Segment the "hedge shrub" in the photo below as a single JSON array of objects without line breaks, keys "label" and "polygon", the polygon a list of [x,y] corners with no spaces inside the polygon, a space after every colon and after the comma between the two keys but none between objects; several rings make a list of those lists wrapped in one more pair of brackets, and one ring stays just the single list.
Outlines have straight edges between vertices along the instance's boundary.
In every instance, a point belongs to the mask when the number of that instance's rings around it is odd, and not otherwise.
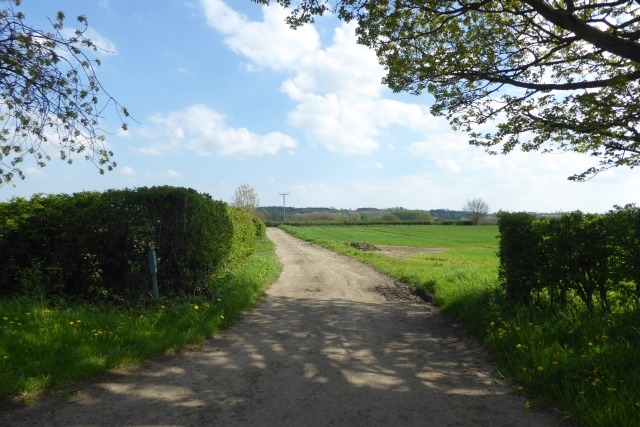
[{"label": "hedge shrub", "polygon": [[516,303],[532,303],[534,294],[547,296],[551,304],[565,306],[569,297],[579,298],[590,312],[597,302],[603,311],[610,311],[610,295],[615,294],[623,297],[640,296],[640,209],[630,204],[623,208],[618,207],[604,215],[585,214],[579,211],[564,214],[557,218],[538,219],[526,213],[514,213],[500,212],[499,217],[500,244],[498,253],[500,258],[499,276],[509,298]]},{"label": "hedge shrub", "polygon": [[116,295],[133,298],[148,293],[150,280],[147,263],[147,251],[155,248],[158,261],[158,281],[162,294],[191,292],[206,283],[206,277],[231,267],[252,251],[255,239],[246,237],[255,235],[255,229],[250,219],[222,201],[215,201],[207,194],[201,194],[192,189],[164,186],[158,187],[76,193],[72,195],[37,195],[28,200],[16,197],[8,203],[0,203],[0,296],[31,291],[35,287],[48,294],[87,296],[94,292],[110,292]]},{"label": "hedge shrub", "polygon": [[266,226],[264,222],[260,219],[257,217],[253,217],[252,220],[256,231],[255,233],[256,239],[260,240],[266,237]]}]

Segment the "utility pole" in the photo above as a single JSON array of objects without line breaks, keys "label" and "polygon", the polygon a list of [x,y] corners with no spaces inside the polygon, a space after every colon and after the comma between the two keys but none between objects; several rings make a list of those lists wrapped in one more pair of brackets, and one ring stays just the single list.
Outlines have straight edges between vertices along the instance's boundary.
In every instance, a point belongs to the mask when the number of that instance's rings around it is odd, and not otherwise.
[{"label": "utility pole", "polygon": [[280,193],[278,194],[283,196],[283,224],[286,220],[286,200],[285,202],[286,195],[290,194],[288,193]]}]

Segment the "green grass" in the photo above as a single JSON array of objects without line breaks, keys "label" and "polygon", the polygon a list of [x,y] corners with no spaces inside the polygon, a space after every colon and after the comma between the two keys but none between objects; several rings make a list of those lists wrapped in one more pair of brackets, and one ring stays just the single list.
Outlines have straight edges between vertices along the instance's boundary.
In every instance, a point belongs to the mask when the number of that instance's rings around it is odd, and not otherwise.
[{"label": "green grass", "polygon": [[109,305],[97,306],[86,303],[58,301],[54,303],[43,299],[15,298],[0,300],[0,397],[20,394],[26,397],[33,392],[75,380],[87,379],[102,374],[115,367],[139,364],[146,359],[180,347],[185,344],[198,342],[233,323],[241,311],[259,302],[262,298],[265,287],[274,282],[280,273],[281,266],[275,256],[273,243],[266,238],[257,243],[256,252],[235,269],[224,276],[212,279],[210,285],[216,296],[212,299],[201,297],[162,298],[161,305],[145,309],[129,310]]},{"label": "green grass", "polygon": [[[497,281],[497,227],[423,226],[335,227],[283,227],[284,230],[295,236],[360,260],[403,282],[430,290],[434,293],[434,303],[458,315],[467,330],[475,335],[493,351],[500,375],[515,380],[519,384],[512,392],[529,396],[535,396],[558,407],[583,426],[611,427],[640,425],[640,310],[635,302],[618,300],[612,313],[586,313],[580,303],[571,304],[564,310],[536,307],[515,306],[508,303]],[[343,244],[357,241],[383,245],[398,245],[449,248],[442,253],[435,255],[418,255],[403,259],[390,258],[375,252],[363,252]]]}]

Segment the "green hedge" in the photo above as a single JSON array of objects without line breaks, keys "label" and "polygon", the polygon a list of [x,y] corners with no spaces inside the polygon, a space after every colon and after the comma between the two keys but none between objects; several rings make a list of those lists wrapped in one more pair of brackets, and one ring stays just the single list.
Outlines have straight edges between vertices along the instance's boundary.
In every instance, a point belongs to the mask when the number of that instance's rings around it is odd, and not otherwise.
[{"label": "green hedge", "polygon": [[201,194],[192,189],[164,186],[160,187],[130,189],[43,196],[37,195],[28,200],[17,198],[0,205],[0,295],[16,294],[38,290],[48,294],[61,294],[69,296],[90,296],[92,292],[107,293],[132,298],[148,293],[150,280],[147,263],[147,251],[155,248],[158,260],[158,281],[162,294],[191,292],[204,285],[206,277],[230,268],[253,251],[255,228],[248,215],[220,201],[215,201],[207,194]]},{"label": "green hedge", "polygon": [[500,244],[499,248],[500,266],[499,275],[508,297],[515,302],[531,303],[535,296],[548,298],[551,304],[565,306],[570,298],[579,298],[590,312],[597,303],[602,311],[609,311],[612,294],[623,300],[640,296],[640,209],[631,204],[623,208],[618,207],[604,215],[585,214],[579,211],[564,214],[558,218],[546,219],[536,219],[529,214],[500,212],[499,217]]},{"label": "green hedge", "polygon": [[255,229],[255,231],[256,239],[260,240],[266,237],[266,226],[264,222],[258,218],[254,217],[252,218]]}]

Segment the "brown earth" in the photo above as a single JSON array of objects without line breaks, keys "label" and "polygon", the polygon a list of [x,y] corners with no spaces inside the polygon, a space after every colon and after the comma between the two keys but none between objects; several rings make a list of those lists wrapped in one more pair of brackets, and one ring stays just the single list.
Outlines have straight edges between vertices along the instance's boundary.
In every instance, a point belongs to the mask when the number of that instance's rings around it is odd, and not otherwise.
[{"label": "brown earth", "polygon": [[465,335],[454,319],[427,303],[411,289],[357,261],[296,239],[277,229],[268,229],[268,235],[277,245],[277,254],[284,266],[281,277],[267,292],[266,301],[225,333],[208,339],[191,350],[153,360],[148,367],[132,372],[116,372],[100,379],[98,383],[73,385],[79,392],[66,397],[46,397],[34,405],[6,411],[0,416],[1,426],[386,426],[557,426],[559,421],[551,409],[533,402],[533,410],[525,410],[525,398],[509,394],[513,386],[496,380],[486,352],[472,337]]}]

